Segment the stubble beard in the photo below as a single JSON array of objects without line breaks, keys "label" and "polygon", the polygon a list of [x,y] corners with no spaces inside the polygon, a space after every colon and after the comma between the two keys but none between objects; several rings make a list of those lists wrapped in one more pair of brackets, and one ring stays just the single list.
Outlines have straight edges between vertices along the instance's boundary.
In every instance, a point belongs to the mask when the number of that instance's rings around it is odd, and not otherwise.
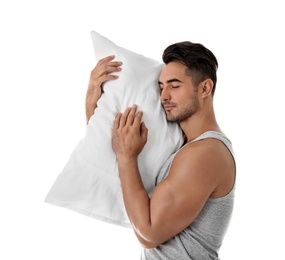
[{"label": "stubble beard", "polygon": [[195,95],[194,95],[189,103],[179,109],[177,113],[176,114],[166,113],[166,115],[167,121],[175,123],[179,123],[191,117],[192,116],[199,110],[200,106],[197,94],[196,92]]}]

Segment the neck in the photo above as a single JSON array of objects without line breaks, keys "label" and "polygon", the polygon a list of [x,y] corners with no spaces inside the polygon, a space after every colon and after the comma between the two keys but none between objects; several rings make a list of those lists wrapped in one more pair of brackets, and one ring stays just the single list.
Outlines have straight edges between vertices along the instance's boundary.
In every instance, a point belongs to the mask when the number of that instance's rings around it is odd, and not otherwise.
[{"label": "neck", "polygon": [[184,133],[186,137],[186,141],[189,142],[193,140],[205,132],[210,131],[214,131],[221,132],[221,130],[218,125],[215,116],[213,109],[211,109],[204,111],[202,110],[198,111],[192,116],[185,120],[181,122],[180,121],[180,126]]}]

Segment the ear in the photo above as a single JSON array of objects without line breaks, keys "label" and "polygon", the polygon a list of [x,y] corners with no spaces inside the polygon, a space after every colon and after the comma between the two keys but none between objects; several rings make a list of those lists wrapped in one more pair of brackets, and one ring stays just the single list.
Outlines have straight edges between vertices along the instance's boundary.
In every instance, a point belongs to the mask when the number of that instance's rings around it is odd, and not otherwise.
[{"label": "ear", "polygon": [[205,80],[200,83],[201,87],[201,97],[204,98],[209,97],[207,96],[211,95],[213,87],[213,81],[211,79],[207,79]]}]

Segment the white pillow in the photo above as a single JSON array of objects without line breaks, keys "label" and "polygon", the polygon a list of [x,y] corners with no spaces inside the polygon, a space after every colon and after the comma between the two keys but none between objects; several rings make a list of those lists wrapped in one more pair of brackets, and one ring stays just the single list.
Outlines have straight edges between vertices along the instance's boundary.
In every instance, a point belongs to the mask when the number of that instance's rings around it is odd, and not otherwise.
[{"label": "white pillow", "polygon": [[162,63],[118,46],[108,39],[93,30],[91,33],[96,61],[110,55],[116,55],[115,60],[123,62],[122,69],[117,80],[109,81],[104,84],[104,93],[98,102],[95,114],[91,117],[84,136],[72,153],[67,163],[55,181],[48,194],[45,201],[54,205],[61,206],[103,221],[127,227],[131,227],[124,205],[116,158],[111,145],[111,132],[114,119],[116,114],[123,111],[134,104],[138,105],[138,109],[144,111],[143,119],[148,129],[148,141],[138,159],[139,169],[145,188],[150,195],[156,183],[156,178],[160,169],[169,156],[177,150],[182,144],[182,133],[177,123],[167,123],[164,111],[160,102],[160,91],[158,85],[158,78],[162,67]]}]

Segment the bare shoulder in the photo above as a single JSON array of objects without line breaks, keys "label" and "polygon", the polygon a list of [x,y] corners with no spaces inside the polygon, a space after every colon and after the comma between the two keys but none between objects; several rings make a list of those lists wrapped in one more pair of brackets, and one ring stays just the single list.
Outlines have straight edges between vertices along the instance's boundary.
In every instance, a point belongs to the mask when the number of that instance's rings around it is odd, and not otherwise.
[{"label": "bare shoulder", "polygon": [[192,183],[202,184],[209,187],[210,197],[221,197],[227,194],[233,188],[235,177],[235,162],[228,148],[219,140],[211,138],[210,138],[187,144],[178,152],[173,161],[171,168],[170,175],[175,178],[181,178]]}]

